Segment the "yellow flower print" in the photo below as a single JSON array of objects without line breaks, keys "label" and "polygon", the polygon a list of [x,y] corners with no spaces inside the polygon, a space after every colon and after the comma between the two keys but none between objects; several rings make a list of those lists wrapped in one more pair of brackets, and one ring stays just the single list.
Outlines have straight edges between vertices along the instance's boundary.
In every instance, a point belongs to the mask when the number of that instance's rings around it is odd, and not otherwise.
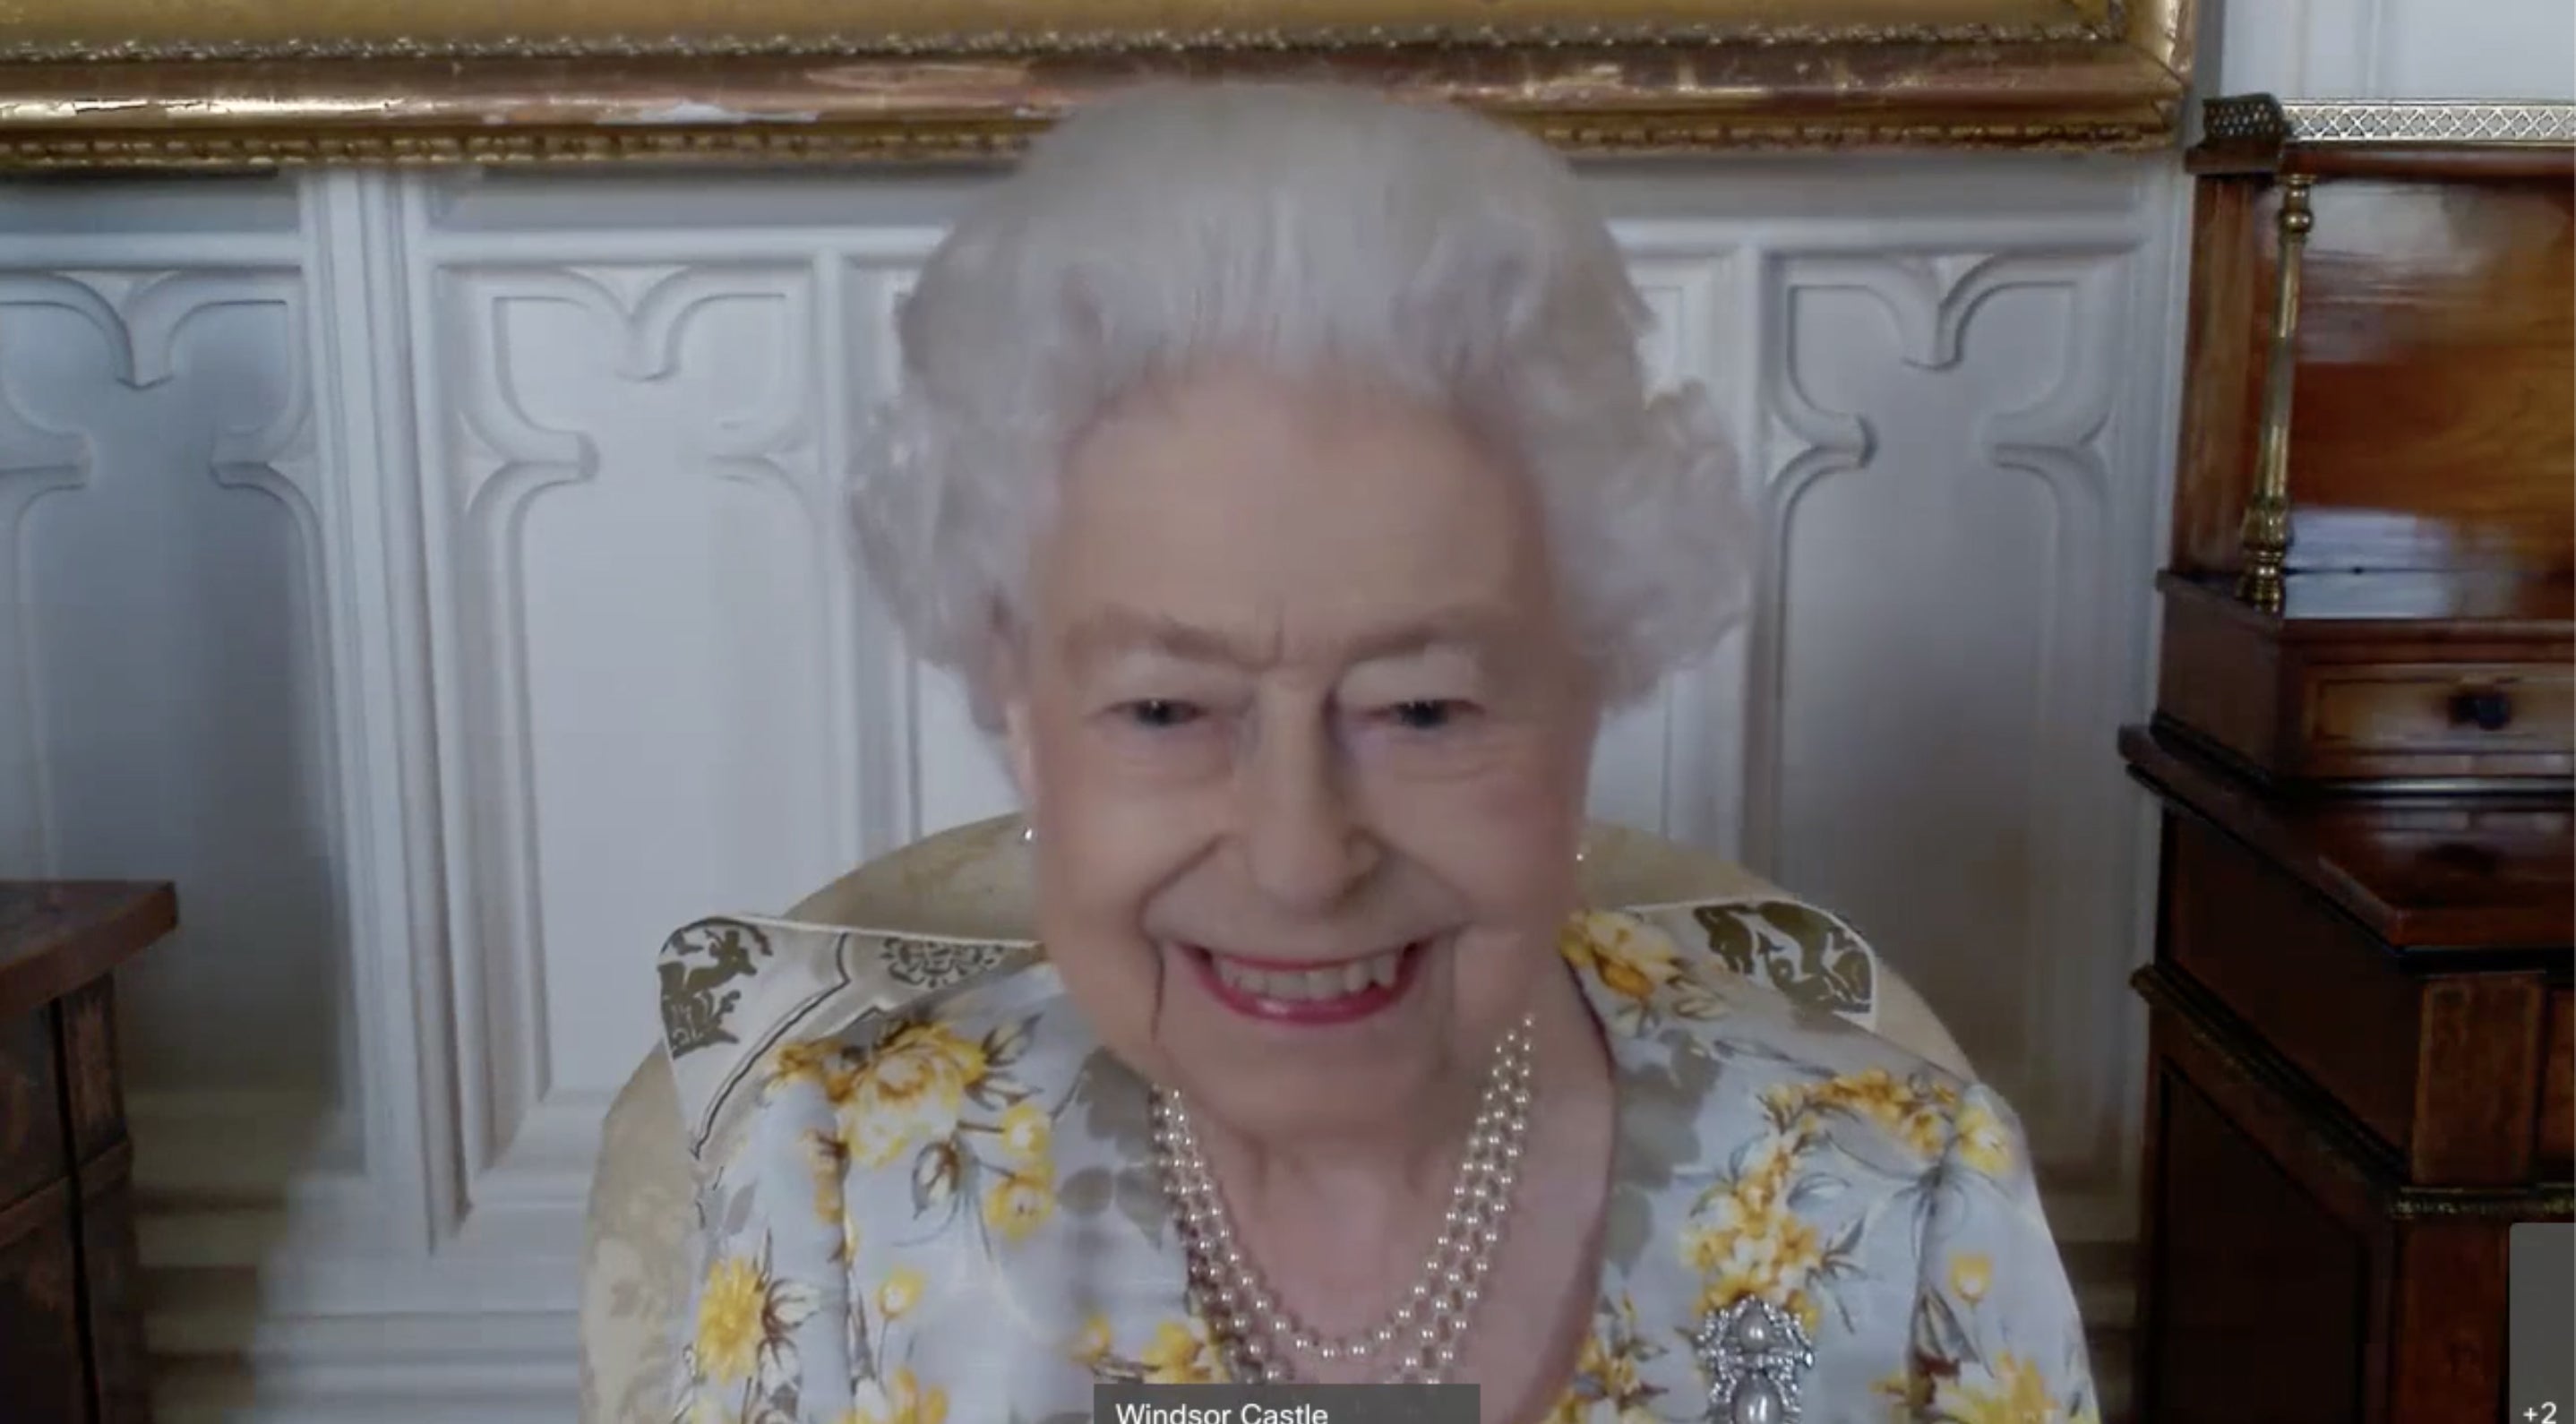
[{"label": "yellow flower print", "polygon": [[896,1368],[886,1379],[861,1382],[858,1404],[843,1417],[843,1424],[945,1424],[949,1405],[944,1389],[922,1386],[912,1369]]},{"label": "yellow flower print", "polygon": [[1051,1165],[1041,1162],[1032,1170],[1002,1174],[986,1192],[982,1208],[986,1224],[1012,1242],[1024,1240],[1053,1214],[1055,1203]]},{"label": "yellow flower print", "polygon": [[1947,1118],[1958,1104],[1957,1090],[1926,1077],[1899,1079],[1882,1068],[1874,1068],[1808,1087],[1804,1095],[1809,1111],[1848,1114],[1872,1122],[1926,1160],[1939,1152],[1947,1135]]},{"label": "yellow flower print", "polygon": [[1788,1206],[1788,1187],[1797,1162],[1791,1143],[1775,1137],[1763,1143],[1745,1163],[1738,1175],[1704,1198],[1693,1213],[1682,1240],[1682,1255],[1704,1282],[1701,1310],[1721,1308],[1748,1294],[1772,1300],[1795,1313],[1812,1331],[1817,1310],[1805,1292],[1811,1277],[1824,1267],[1826,1252],[1822,1233]]},{"label": "yellow flower print", "polygon": [[1096,1379],[1158,1384],[1214,1383],[1223,1381],[1215,1350],[1199,1320],[1165,1321],[1156,1326],[1143,1348],[1131,1357],[1117,1350],[1111,1325],[1103,1315],[1090,1316],[1072,1351],[1075,1362],[1090,1370]]},{"label": "yellow flower print", "polygon": [[1597,1405],[1624,1412],[1626,1401],[1637,1393],[1636,1360],[1613,1349],[1596,1334],[1587,1337],[1578,1356],[1575,1384],[1560,1398],[1553,1411],[1546,1417],[1545,1424],[1585,1424]]},{"label": "yellow flower print", "polygon": [[1048,1155],[1051,1143],[1051,1123],[1046,1113],[1033,1102],[1024,1100],[1006,1109],[997,1123],[996,1131],[1003,1149],[1013,1160],[1023,1163],[1037,1162]]},{"label": "yellow flower print", "polygon": [[732,1383],[749,1377],[755,1367],[767,1287],[758,1264],[748,1258],[730,1257],[718,1261],[709,1272],[699,1303],[696,1333],[696,1368],[701,1377],[719,1383]]},{"label": "yellow flower print", "polygon": [[1588,912],[1571,917],[1560,934],[1560,953],[1576,968],[1591,975],[1615,995],[1640,1009],[1660,990],[1683,973],[1678,952],[1668,938],[1655,929],[1626,918]]},{"label": "yellow flower print", "polygon": [[1147,1382],[1159,1384],[1188,1384],[1221,1382],[1212,1345],[1194,1321],[1188,1324],[1166,1321],[1158,1326],[1153,1338],[1138,1355]]},{"label": "yellow flower print", "polygon": [[825,1039],[790,1042],[779,1047],[773,1054],[769,1068],[768,1090],[772,1093],[792,1084],[812,1084],[836,1105],[844,1100],[855,1075],[859,1057],[844,1045]]},{"label": "yellow flower print", "polygon": [[1933,1399],[1933,1377],[1920,1368],[1919,1365],[1882,1378],[1873,1385],[1873,1392],[1889,1400],[1890,1419],[1896,1424],[1910,1424],[1923,1418]]},{"label": "yellow flower print", "polygon": [[1637,1362],[1632,1353],[1610,1346],[1597,1332],[1586,1338],[1578,1360],[1578,1373],[1598,1381],[1607,1397],[1620,1400],[1636,1392],[1637,1385]]},{"label": "yellow flower print", "polygon": [[846,1217],[842,1191],[849,1154],[846,1145],[835,1134],[810,1129],[801,1138],[814,1192],[814,1213],[820,1223],[837,1229],[845,1225]]},{"label": "yellow flower print", "polygon": [[891,1270],[878,1287],[878,1307],[888,1322],[900,1320],[918,1304],[924,1288],[924,1279],[916,1269],[900,1266]]},{"label": "yellow flower print", "polygon": [[1902,1080],[1882,1068],[1875,1068],[1815,1083],[1777,1085],[1763,1092],[1762,1101],[1776,1130],[1795,1139],[1801,1151],[1812,1144],[1820,1129],[1820,1119],[1836,1115],[1861,1118],[1873,1124],[1926,1160],[1938,1153],[1949,1135],[1949,1114],[1958,1106],[1958,1091],[1923,1074]]},{"label": "yellow flower print", "polygon": [[1949,1268],[1949,1280],[1951,1292],[1971,1306],[1981,1303],[1991,1289],[1992,1269],[1990,1258],[1982,1253],[1965,1252],[1952,1255]]},{"label": "yellow flower print", "polygon": [[1762,1090],[1758,1097],[1774,1127],[1791,1127],[1806,1113],[1814,1100],[1815,1085],[1788,1080],[1774,1084]]},{"label": "yellow flower print", "polygon": [[1782,1208],[1798,1165],[1799,1143],[1775,1138],[1763,1142],[1747,1157],[1745,1170],[1736,1180],[1733,1195],[1750,1214],[1765,1214]]},{"label": "yellow flower print", "polygon": [[1097,1368],[1110,1360],[1114,1346],[1114,1336],[1109,1322],[1105,1316],[1095,1313],[1088,1318],[1072,1352],[1073,1361],[1088,1368]]},{"label": "yellow flower print", "polygon": [[1623,1298],[1611,1312],[1606,1312],[1581,1345],[1573,1380],[1545,1420],[1545,1424],[1592,1424],[1596,1421],[1615,1421],[1622,1424],[1654,1424],[1652,1401],[1661,1392],[1640,1378],[1645,1359],[1657,1351],[1638,1338],[1633,1310]]},{"label": "yellow flower print", "polygon": [[772,1277],[764,1262],[738,1256],[722,1258],[711,1268],[701,1294],[693,1348],[695,1373],[702,1379],[725,1385],[756,1377],[763,1389],[793,1373],[798,1361],[791,1333],[815,1312],[820,1302],[816,1291],[800,1283]]},{"label": "yellow flower print", "polygon": [[873,1093],[878,1103],[887,1108],[900,1108],[927,1102],[950,1116],[958,1112],[965,1092],[983,1079],[989,1068],[982,1046],[957,1036],[946,1023],[910,1023],[894,1031],[870,1055],[859,1088]]},{"label": "yellow flower print", "polygon": [[1798,1163],[1791,1142],[1774,1137],[1758,1145],[1739,1175],[1704,1196],[1694,1209],[1684,1240],[1684,1257],[1702,1274],[1713,1272],[1734,1252],[1737,1237],[1776,1232],[1775,1220],[1783,1213],[1791,1177]]},{"label": "yellow flower print", "polygon": [[869,1168],[890,1165],[917,1141],[943,1136],[955,1128],[966,1094],[982,1082],[991,1068],[982,1047],[939,1023],[920,1022],[900,1026],[866,1055],[839,1100],[843,1137],[854,1157]]},{"label": "yellow flower print", "polygon": [[1955,1127],[1957,1155],[1973,1170],[1988,1177],[2000,1178],[2012,1171],[2014,1154],[2009,1131],[1995,1112],[1983,1101],[1970,1101],[1958,1111]]},{"label": "yellow flower print", "polygon": [[1823,1239],[1813,1226],[1785,1212],[1769,1216],[1754,1229],[1735,1233],[1716,1244],[1722,1247],[1705,1271],[1717,1304],[1724,1304],[1748,1295],[1778,1299],[1801,1288],[1824,1261]]},{"label": "yellow flower print", "polygon": [[2048,1384],[2038,1366],[2024,1357],[2006,1352],[1996,1359],[1991,1370],[1974,1370],[1975,1378],[1966,1375],[1938,1383],[1932,1416],[1959,1424],[2093,1424],[2093,1411],[2087,1407],[2070,1413],[2050,1396]]}]

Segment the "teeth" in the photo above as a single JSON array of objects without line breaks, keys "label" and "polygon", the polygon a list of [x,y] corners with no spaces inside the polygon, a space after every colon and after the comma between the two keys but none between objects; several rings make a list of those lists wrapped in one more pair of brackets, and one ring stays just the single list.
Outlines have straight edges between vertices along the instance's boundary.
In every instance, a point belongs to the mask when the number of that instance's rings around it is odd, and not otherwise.
[{"label": "teeth", "polygon": [[1229,988],[1266,998],[1294,1002],[1322,1001],[1359,993],[1373,985],[1391,988],[1398,978],[1403,950],[1399,950],[1330,966],[1309,969],[1278,971],[1258,969],[1221,955],[1210,956],[1220,981]]}]

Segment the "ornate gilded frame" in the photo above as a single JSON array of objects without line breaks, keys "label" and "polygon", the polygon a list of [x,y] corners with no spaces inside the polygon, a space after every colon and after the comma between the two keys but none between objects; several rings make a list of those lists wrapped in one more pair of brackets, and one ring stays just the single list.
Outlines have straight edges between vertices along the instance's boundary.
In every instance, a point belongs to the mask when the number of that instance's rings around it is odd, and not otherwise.
[{"label": "ornate gilded frame", "polygon": [[1149,76],[1253,78],[1326,75],[1445,96],[1525,123],[1568,149],[1627,154],[1720,148],[1937,147],[2154,148],[2174,140],[2189,83],[2196,0],[1272,0],[871,0],[552,0],[540,33],[532,0],[20,0],[0,8],[0,169],[237,169],[344,161],[509,164],[614,160],[949,160],[1000,157],[1083,96]]}]

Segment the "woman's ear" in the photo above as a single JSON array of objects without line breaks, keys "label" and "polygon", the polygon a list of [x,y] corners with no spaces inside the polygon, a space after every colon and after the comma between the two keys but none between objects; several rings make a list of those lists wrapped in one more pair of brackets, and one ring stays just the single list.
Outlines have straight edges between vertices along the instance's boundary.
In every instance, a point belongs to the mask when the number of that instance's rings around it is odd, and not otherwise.
[{"label": "woman's ear", "polygon": [[1013,782],[1026,817],[1034,820],[1037,781],[1034,772],[1034,728],[1024,659],[1016,639],[997,638],[988,656],[982,696],[992,724],[998,731],[1005,768]]},{"label": "woman's ear", "polygon": [[1036,781],[1034,775],[1033,736],[1027,704],[1024,699],[1013,699],[1002,703],[1002,735],[1004,758],[1026,816],[1034,821]]}]

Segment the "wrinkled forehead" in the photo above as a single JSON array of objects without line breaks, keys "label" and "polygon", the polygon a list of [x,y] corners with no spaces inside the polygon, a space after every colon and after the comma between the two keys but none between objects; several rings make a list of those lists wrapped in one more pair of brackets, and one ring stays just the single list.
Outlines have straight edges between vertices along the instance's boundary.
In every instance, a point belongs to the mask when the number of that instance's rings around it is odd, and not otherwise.
[{"label": "wrinkled forehead", "polygon": [[1298,659],[1342,665],[1397,661],[1431,662],[1468,670],[1499,671],[1527,651],[1528,631],[1517,608],[1498,602],[1371,610],[1379,616],[1340,620],[1328,608],[1308,617],[1288,616],[1266,622],[1229,620],[1203,609],[1196,614],[1104,601],[1060,626],[1059,645],[1066,662],[1079,669],[1097,669],[1135,660],[1190,663],[1256,673]]},{"label": "wrinkled forehead", "polygon": [[1345,386],[1227,371],[1127,408],[1099,424],[1073,449],[1037,559],[1036,619],[1071,651],[1143,647],[1204,659],[1246,656],[1245,640],[1328,645],[1351,657],[1439,647],[1486,651],[1528,636],[1555,613],[1542,515],[1525,479],[1452,415],[1436,408]]}]

